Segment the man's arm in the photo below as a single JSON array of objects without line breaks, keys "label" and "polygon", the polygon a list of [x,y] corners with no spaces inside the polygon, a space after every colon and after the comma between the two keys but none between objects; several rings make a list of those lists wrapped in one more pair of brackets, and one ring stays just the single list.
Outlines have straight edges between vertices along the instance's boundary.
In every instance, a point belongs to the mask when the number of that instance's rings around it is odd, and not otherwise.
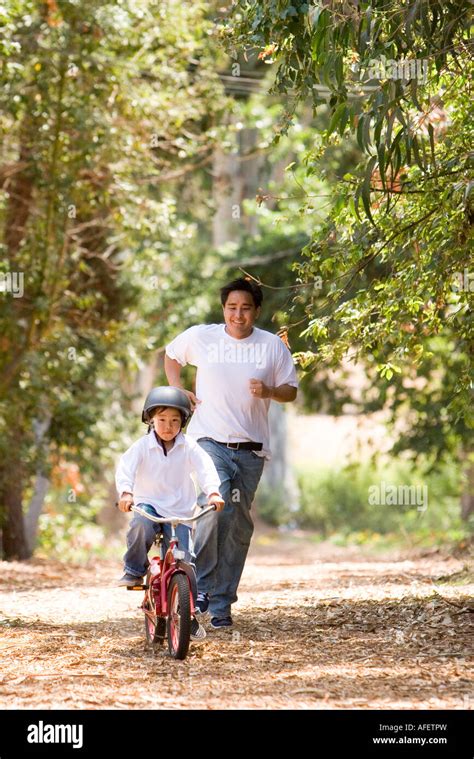
[{"label": "man's arm", "polygon": [[201,402],[192,391],[189,391],[184,388],[181,378],[181,373],[182,365],[176,360],[171,358],[165,353],[164,367],[166,376],[169,384],[171,386],[177,387],[183,390],[189,398],[193,411],[197,403]]},{"label": "man's arm", "polygon": [[283,403],[288,402],[292,402],[296,399],[297,395],[297,388],[291,385],[287,384],[283,384],[278,387],[270,387],[270,399]]},{"label": "man's arm", "polygon": [[251,393],[254,397],[264,399],[268,398],[283,403],[295,401],[297,394],[297,388],[289,384],[283,384],[276,387],[267,385],[262,381],[255,379],[251,379],[249,384]]},{"label": "man's arm", "polygon": [[178,387],[184,389],[181,380],[181,371],[182,365],[176,360],[170,358],[165,352],[164,367],[166,376],[170,386]]}]

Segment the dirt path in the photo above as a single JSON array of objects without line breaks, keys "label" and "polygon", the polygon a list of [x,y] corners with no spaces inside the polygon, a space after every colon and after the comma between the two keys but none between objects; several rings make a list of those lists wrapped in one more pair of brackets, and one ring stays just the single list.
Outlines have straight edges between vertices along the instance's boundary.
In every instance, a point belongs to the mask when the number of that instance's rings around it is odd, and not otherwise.
[{"label": "dirt path", "polygon": [[186,662],[171,661],[164,648],[155,653],[145,649],[139,594],[112,586],[121,569],[119,562],[101,562],[89,567],[63,567],[58,562],[36,560],[23,564],[0,562],[0,708],[123,709],[165,707],[198,708],[315,708],[472,709],[474,705],[472,670],[473,638],[472,612],[473,578],[466,569],[467,559],[438,552],[414,555],[375,557],[359,550],[312,543],[303,536],[284,537],[268,532],[254,540],[235,609],[233,631],[209,631],[205,644],[193,645]]}]

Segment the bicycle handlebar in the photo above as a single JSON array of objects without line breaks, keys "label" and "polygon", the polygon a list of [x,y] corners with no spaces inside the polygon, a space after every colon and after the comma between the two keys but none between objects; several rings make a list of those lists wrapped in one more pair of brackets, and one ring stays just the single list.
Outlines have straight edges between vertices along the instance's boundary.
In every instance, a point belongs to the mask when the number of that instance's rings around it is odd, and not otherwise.
[{"label": "bicycle handlebar", "polygon": [[149,519],[154,522],[162,524],[168,523],[169,524],[182,524],[196,521],[198,520],[211,511],[216,511],[216,505],[212,503],[212,505],[203,510],[201,513],[193,517],[188,518],[178,517],[171,517],[165,518],[153,516],[138,506],[132,505],[131,510]]}]

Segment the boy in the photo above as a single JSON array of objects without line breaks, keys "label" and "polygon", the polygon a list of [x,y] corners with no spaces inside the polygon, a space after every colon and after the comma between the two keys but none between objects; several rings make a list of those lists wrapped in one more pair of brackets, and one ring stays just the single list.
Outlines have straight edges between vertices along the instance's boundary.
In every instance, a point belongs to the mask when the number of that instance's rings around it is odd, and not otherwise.
[{"label": "boy", "polygon": [[[190,474],[195,471],[199,485],[206,495],[209,505],[215,504],[219,512],[223,508],[224,502],[219,492],[220,480],[211,457],[194,441],[181,431],[191,415],[191,404],[186,394],[178,388],[167,386],[154,388],[146,397],[141,420],[149,426],[148,432],[153,434],[141,436],[121,457],[116,474],[116,485],[119,496],[119,509],[124,512],[130,511],[134,503],[151,505],[160,517],[180,516],[185,518],[192,517],[197,494]],[[127,535],[127,550],[124,556],[124,576],[118,581],[118,586],[132,586],[141,582],[149,564],[147,555],[158,531],[162,529],[166,548],[169,543],[172,527],[167,524],[159,525],[138,514],[134,514]],[[186,561],[191,563],[194,558],[190,526],[180,523],[176,530],[180,546],[186,553]],[[205,631],[193,617],[191,639],[198,640],[205,637]]]}]

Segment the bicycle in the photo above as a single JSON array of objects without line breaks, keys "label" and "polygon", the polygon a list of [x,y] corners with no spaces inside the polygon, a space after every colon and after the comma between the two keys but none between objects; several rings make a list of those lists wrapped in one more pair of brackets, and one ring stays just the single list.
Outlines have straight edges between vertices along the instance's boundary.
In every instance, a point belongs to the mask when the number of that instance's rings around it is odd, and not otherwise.
[{"label": "bicycle", "polygon": [[162,531],[157,534],[154,543],[159,547],[159,555],[151,558],[147,572],[145,584],[129,586],[128,590],[145,590],[145,595],[141,607],[145,616],[145,630],[146,640],[149,645],[162,645],[167,636],[169,652],[174,659],[185,659],[189,649],[191,629],[191,620],[195,613],[194,600],[197,594],[196,579],[192,566],[185,560],[185,552],[179,549],[179,543],[176,533],[177,525],[197,521],[210,512],[216,510],[216,505],[211,505],[196,516],[188,518],[174,517],[163,518],[157,516],[153,508],[144,504],[138,506],[132,505],[131,510],[159,524],[171,524],[172,534],[167,551],[164,554],[163,535]]}]

